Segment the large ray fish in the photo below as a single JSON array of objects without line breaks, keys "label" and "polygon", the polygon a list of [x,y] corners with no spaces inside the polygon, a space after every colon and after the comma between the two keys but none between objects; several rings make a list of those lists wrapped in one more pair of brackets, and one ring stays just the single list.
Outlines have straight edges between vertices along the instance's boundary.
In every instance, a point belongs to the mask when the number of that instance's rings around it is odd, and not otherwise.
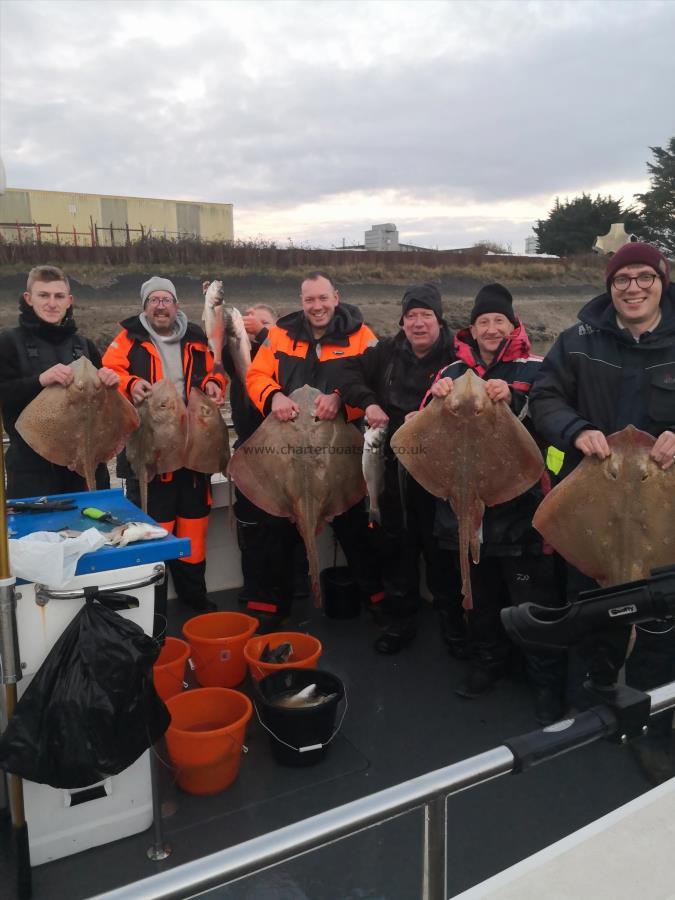
[{"label": "large ray fish", "polygon": [[122,450],[129,434],[139,427],[139,416],[133,406],[116,388],[106,387],[101,383],[95,366],[84,356],[70,364],[74,378],[69,386],[49,385],[23,410],[16,422],[17,431],[30,447],[50,462],[70,468],[86,479],[88,490],[95,490],[95,470],[98,464],[107,462]]},{"label": "large ray fish", "polygon": [[531,487],[542,476],[544,465],[542,455],[533,438],[504,402],[492,402],[487,395],[484,381],[470,370],[454,381],[452,392],[445,399],[434,398],[429,405],[397,430],[391,440],[391,445],[401,463],[419,484],[432,494],[449,502],[458,520],[461,575],[465,609],[472,609],[469,550],[474,563],[479,563],[481,526],[485,507],[507,502]]},{"label": "large ray fish", "polygon": [[304,541],[309,562],[311,581],[316,605],[320,605],[319,571],[315,538],[325,523],[348,509],[364,497],[366,489],[361,468],[363,437],[356,428],[339,417],[331,421],[315,419],[314,401],[320,392],[306,385],[289,395],[301,409],[293,421],[281,422],[270,414],[251,437],[234,452],[227,471],[239,489],[254,503],[272,515],[290,518],[296,525]]},{"label": "large ray fish", "polygon": [[172,380],[162,379],[152,385],[151,392],[138,407],[141,424],[139,429],[133,433],[127,443],[127,458],[140,484],[141,504],[143,511],[147,513],[147,485],[156,475],[175,471],[184,466],[187,434],[187,410]]},{"label": "large ray fish", "polygon": [[533,518],[533,525],[568,562],[605,587],[647,577],[653,568],[675,563],[675,466],[665,471],[648,456],[656,440],[652,436],[629,425],[606,439],[612,455],[602,461],[595,457],[587,457],[545,497]]},{"label": "large ray fish", "polygon": [[215,401],[197,388],[191,388],[187,409],[188,425],[187,443],[184,466],[193,471],[211,474],[218,472],[225,473],[230,456],[229,437],[227,426]]}]

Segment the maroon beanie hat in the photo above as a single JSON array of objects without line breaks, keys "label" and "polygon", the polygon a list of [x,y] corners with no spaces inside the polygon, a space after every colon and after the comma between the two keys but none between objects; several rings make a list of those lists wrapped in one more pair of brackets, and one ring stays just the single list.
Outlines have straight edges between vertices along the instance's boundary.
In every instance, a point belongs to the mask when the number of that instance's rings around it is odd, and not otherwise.
[{"label": "maroon beanie hat", "polygon": [[665,290],[670,283],[669,268],[669,263],[665,256],[654,246],[646,243],[632,242],[624,245],[609,259],[606,269],[606,286],[609,293],[611,285],[611,280],[620,269],[626,266],[642,264],[651,266],[658,274]]}]

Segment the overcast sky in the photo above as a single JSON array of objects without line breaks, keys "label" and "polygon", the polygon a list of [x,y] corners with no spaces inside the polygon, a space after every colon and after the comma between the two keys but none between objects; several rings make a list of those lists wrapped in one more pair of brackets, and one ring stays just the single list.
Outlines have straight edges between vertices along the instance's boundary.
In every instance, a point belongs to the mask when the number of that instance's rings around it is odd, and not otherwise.
[{"label": "overcast sky", "polygon": [[545,218],[555,198],[600,192],[629,200],[646,187],[650,145],[663,146],[675,133],[675,1],[612,2],[432,2],[428,0],[273,2],[78,0],[0,0],[0,147],[9,186],[234,203],[235,236],[323,246],[362,242],[365,229],[378,222],[395,222],[402,241],[442,248],[470,245],[479,240],[509,242],[519,252],[536,218]]}]

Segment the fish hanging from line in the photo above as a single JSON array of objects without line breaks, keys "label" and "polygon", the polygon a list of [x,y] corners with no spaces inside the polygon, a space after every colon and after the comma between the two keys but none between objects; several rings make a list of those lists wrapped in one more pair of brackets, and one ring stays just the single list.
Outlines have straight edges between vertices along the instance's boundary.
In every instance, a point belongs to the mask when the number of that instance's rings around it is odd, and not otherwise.
[{"label": "fish hanging from line", "polygon": [[126,452],[129,463],[139,481],[141,498],[141,508],[147,513],[147,484],[157,475],[175,471],[184,467],[187,435],[187,410],[173,382],[167,379],[162,379],[152,385],[149,393],[138,407],[141,424],[137,431],[132,434],[127,443]]},{"label": "fish hanging from line", "polygon": [[318,420],[314,413],[314,403],[321,392],[306,385],[292,392],[290,399],[300,406],[296,419],[282,423],[271,413],[249,439],[234,452],[228,467],[228,473],[238,488],[248,499],[271,515],[290,518],[296,525],[303,539],[308,557],[311,582],[316,606],[321,604],[316,538],[326,522],[345,512],[364,497],[366,489],[361,466],[363,438],[357,428],[338,417],[333,420]]},{"label": "fish hanging from line", "polygon": [[485,381],[469,370],[453,382],[453,391],[443,399],[433,398],[430,404],[398,429],[392,437],[391,445],[402,465],[420,485],[433,495],[449,502],[458,520],[460,561],[464,609],[472,609],[469,551],[475,565],[480,561],[480,535],[485,507],[504,503],[518,496],[535,484],[544,471],[543,457],[532,436],[503,401],[492,402],[486,392]]},{"label": "fish hanging from line", "polygon": [[242,315],[236,307],[226,307],[225,312],[225,331],[227,348],[234,365],[236,373],[244,385],[246,381],[246,375],[251,363],[251,346],[250,339],[246,331]]},{"label": "fish hanging from line", "polygon": [[656,440],[649,434],[630,425],[606,438],[612,455],[603,460],[588,456],[544,498],[533,517],[533,525],[552,546],[572,565],[604,587],[648,577],[652,569],[675,563],[675,466],[664,471],[649,455]]},{"label": "fish hanging from line", "polygon": [[214,363],[222,372],[222,352],[225,341],[225,317],[224,304],[225,294],[222,281],[215,280],[209,283],[205,282],[206,288],[204,296],[204,306],[203,317],[204,327],[209,345],[214,358]]},{"label": "fish hanging from line", "polygon": [[187,407],[187,439],[184,466],[190,470],[206,474],[225,473],[230,456],[229,433],[220,408],[213,399],[197,388],[192,387]]},{"label": "fish hanging from line", "polygon": [[84,355],[70,364],[74,379],[69,386],[47,385],[25,408],[16,421],[17,432],[35,452],[52,463],[69,468],[84,478],[90,491],[96,490],[95,471],[98,464],[106,463],[122,450],[128,438],[139,426],[139,415],[131,403],[114,387],[107,387],[101,383],[96,367]]}]

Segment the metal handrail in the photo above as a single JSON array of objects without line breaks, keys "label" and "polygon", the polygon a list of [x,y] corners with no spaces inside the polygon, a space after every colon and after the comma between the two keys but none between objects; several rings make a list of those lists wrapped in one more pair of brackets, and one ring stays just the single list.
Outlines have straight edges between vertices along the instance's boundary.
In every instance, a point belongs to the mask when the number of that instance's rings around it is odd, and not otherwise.
[{"label": "metal handrail", "polygon": [[[104,589],[106,593],[131,591],[162,582],[165,574],[165,568],[163,564],[158,564],[153,567],[152,573],[141,578],[116,584],[106,584]],[[35,595],[38,605],[44,606],[51,600],[81,600],[85,598],[88,591],[91,591],[91,587],[69,590],[53,590],[45,585],[37,583],[35,587]]]},{"label": "metal handrail", "polygon": [[[245,876],[251,875],[386,821],[421,806],[425,806],[425,837],[423,882],[421,896],[426,900],[447,900],[446,872],[447,796],[512,772],[520,772],[531,766],[610,735],[621,734],[622,725],[608,706],[597,706],[574,717],[509,741],[514,747],[526,747],[535,751],[521,755],[506,744],[231,847],[97,896],[91,900],[169,900],[173,898],[186,898]],[[675,682],[646,693],[651,700],[650,716],[675,707]]]}]

